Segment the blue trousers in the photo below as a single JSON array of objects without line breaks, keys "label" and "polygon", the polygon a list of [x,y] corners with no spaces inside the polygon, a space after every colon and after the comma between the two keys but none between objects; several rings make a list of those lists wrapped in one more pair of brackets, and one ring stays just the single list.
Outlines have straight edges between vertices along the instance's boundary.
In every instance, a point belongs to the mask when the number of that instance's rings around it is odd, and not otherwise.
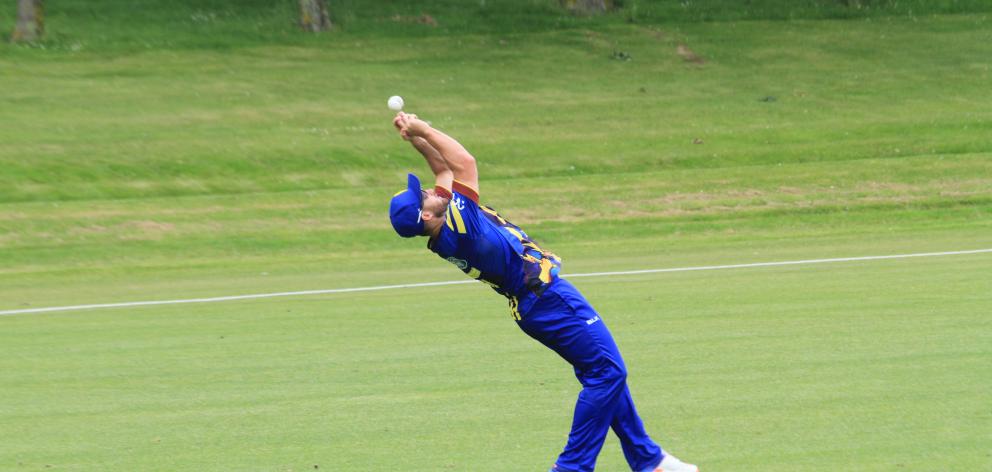
[{"label": "blue trousers", "polygon": [[626,382],[627,372],[623,359],[605,323],[576,288],[564,279],[557,279],[518,321],[519,327],[527,334],[557,353],[574,367],[575,374],[582,386],[576,405],[571,429],[566,446],[555,463],[559,472],[590,472],[594,470],[597,457],[611,428],[619,438],[626,460],[633,471],[652,470],[663,458],[663,451],[647,434],[637,413]]}]

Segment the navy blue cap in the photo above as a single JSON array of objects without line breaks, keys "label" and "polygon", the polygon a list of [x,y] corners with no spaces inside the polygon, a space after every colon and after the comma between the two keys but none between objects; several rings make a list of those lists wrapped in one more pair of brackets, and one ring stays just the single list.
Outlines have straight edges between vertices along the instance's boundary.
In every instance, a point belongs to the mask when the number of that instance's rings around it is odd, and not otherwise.
[{"label": "navy blue cap", "polygon": [[402,237],[407,238],[422,235],[424,231],[424,223],[421,218],[422,200],[422,195],[420,181],[414,174],[408,174],[408,184],[406,189],[393,196],[390,203],[390,220],[395,231]]}]

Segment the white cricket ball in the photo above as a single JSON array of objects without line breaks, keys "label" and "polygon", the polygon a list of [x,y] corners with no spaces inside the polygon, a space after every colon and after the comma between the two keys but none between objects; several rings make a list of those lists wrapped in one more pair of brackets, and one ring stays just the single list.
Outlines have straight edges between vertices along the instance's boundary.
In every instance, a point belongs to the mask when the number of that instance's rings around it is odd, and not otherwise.
[{"label": "white cricket ball", "polygon": [[387,104],[390,109],[395,111],[399,111],[403,109],[404,103],[402,97],[398,96],[391,96],[388,100]]}]

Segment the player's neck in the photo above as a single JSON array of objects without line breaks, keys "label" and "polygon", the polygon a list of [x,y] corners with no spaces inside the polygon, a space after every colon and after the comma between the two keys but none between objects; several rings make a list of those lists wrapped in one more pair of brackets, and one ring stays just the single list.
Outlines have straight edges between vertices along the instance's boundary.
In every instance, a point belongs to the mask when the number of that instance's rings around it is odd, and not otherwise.
[{"label": "player's neck", "polygon": [[438,220],[441,224],[437,224],[432,227],[428,228],[428,236],[431,241],[436,240],[439,235],[441,231],[441,227],[443,226],[443,220]]}]

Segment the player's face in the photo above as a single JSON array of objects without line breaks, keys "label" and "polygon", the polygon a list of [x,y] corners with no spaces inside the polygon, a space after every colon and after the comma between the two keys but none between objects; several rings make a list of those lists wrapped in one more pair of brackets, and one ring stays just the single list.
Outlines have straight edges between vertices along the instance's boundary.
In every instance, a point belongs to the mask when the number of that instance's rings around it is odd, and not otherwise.
[{"label": "player's face", "polygon": [[443,216],[447,206],[448,200],[436,194],[435,189],[426,189],[422,191],[422,198],[423,196],[422,207],[423,211],[429,212],[435,216],[439,217]]}]

